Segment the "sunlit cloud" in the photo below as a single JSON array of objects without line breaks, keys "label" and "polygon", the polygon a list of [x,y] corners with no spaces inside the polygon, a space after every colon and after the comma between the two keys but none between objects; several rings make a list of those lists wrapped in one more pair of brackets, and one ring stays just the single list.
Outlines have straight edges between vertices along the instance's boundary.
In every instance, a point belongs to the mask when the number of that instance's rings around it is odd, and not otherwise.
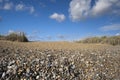
[{"label": "sunlit cloud", "polygon": [[13,3],[12,2],[10,3],[5,3],[3,7],[3,10],[11,10],[13,7]]},{"label": "sunlit cloud", "polygon": [[30,13],[34,13],[35,10],[33,6],[27,6],[23,4],[19,4],[15,6],[15,10],[18,11],[24,11],[22,10],[27,11],[27,9]]},{"label": "sunlit cloud", "polygon": [[[32,14],[33,13],[35,12],[35,9],[33,5],[29,5],[29,6],[23,3],[20,3],[16,4],[12,2],[8,1],[6,3],[5,1],[1,7],[0,5],[0,10],[8,10],[21,11],[26,11]],[[2,3],[2,0],[1,1]]]},{"label": "sunlit cloud", "polygon": [[25,6],[24,4],[18,4],[18,6],[17,4],[15,8],[17,12],[18,11],[24,10]]},{"label": "sunlit cloud", "polygon": [[100,30],[105,31],[115,31],[120,30],[120,24],[110,24],[112,25],[107,25],[100,28]]},{"label": "sunlit cloud", "polygon": [[118,0],[95,0],[95,3],[94,4],[90,2],[94,1],[92,0],[73,0],[70,2],[70,6],[69,11],[70,17],[72,20],[73,21],[77,21],[82,20],[87,18],[92,17],[98,16],[106,14],[120,14],[120,8],[119,10],[120,6],[120,1]]},{"label": "sunlit cloud", "polygon": [[55,19],[56,21],[61,22],[65,20],[65,15],[63,14],[54,13],[51,15],[50,16],[51,19]]}]

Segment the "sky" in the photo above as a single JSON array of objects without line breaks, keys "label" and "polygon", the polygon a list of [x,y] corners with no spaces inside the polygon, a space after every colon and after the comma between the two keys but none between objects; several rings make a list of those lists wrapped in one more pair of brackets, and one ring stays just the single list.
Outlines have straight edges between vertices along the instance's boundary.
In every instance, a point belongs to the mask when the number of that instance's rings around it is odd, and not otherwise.
[{"label": "sky", "polygon": [[120,1],[118,0],[0,0],[0,34],[4,34],[6,35],[12,32],[25,32],[25,33],[29,40],[40,41],[71,41],[76,40],[83,39],[87,37],[96,36],[105,36],[103,35],[109,36],[120,35]]}]

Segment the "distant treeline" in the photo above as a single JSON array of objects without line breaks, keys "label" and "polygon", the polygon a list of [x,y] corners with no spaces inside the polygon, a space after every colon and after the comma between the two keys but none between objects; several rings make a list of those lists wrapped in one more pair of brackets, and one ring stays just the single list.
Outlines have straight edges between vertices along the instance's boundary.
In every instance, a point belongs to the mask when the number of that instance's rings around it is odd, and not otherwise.
[{"label": "distant treeline", "polygon": [[24,32],[11,32],[13,33],[9,33],[8,35],[0,35],[0,40],[6,40],[13,41],[24,42],[28,42],[28,41],[27,37],[26,37]]},{"label": "distant treeline", "polygon": [[81,40],[75,42],[82,43],[98,43],[107,44],[116,45],[120,45],[120,36],[104,36],[100,37],[92,37]]}]

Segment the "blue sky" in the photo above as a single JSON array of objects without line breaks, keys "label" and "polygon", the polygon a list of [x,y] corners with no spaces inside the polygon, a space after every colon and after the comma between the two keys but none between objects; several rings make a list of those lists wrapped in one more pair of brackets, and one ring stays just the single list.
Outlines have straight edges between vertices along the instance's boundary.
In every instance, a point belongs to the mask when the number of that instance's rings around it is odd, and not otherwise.
[{"label": "blue sky", "polygon": [[0,0],[0,34],[7,34],[11,32],[17,32],[21,31],[26,33],[27,37],[31,40],[53,41],[64,40],[70,40],[68,41],[82,39],[90,36],[94,36],[111,35],[120,35],[120,1],[118,0]]}]

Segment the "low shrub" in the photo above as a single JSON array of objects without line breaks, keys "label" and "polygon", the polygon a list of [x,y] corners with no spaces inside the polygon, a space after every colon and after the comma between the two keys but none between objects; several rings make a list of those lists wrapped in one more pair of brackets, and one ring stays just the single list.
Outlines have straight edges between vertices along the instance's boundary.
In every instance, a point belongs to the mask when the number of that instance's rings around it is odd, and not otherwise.
[{"label": "low shrub", "polygon": [[101,36],[103,37],[95,37],[87,38],[83,40],[76,41],[76,42],[81,43],[98,43],[107,44],[116,45],[120,45],[120,36],[109,36],[111,37],[105,36]]},{"label": "low shrub", "polygon": [[1,35],[0,36],[0,40],[8,40],[13,41],[24,42],[28,42],[28,40],[24,33],[25,32],[11,32],[13,33],[9,33],[7,36]]}]

